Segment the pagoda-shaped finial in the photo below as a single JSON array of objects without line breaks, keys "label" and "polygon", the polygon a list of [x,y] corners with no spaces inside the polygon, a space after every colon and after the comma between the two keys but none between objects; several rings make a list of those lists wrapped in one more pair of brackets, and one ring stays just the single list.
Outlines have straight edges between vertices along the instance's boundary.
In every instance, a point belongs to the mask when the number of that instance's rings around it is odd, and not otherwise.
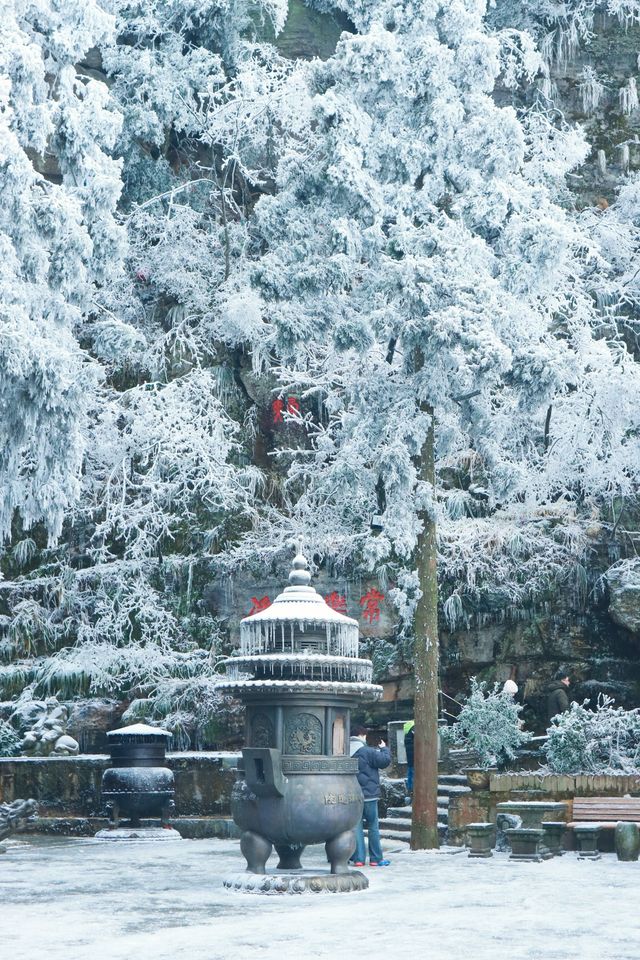
[{"label": "pagoda-shaped finial", "polygon": [[294,558],[291,571],[288,578],[290,585],[295,586],[308,586],[311,580],[311,574],[309,570],[309,566],[307,560],[300,550]]}]

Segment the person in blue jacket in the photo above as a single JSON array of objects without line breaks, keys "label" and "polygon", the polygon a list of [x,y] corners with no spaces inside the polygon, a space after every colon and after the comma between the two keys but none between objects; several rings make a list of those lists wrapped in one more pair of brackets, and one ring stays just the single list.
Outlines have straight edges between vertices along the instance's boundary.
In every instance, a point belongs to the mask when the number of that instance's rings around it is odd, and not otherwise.
[{"label": "person in blue jacket", "polygon": [[364,833],[364,822],[366,821],[368,832],[369,866],[388,866],[391,862],[384,858],[381,843],[378,814],[378,800],[380,796],[380,770],[389,766],[391,762],[391,753],[382,740],[378,748],[368,746],[366,742],[367,728],[361,725],[355,725],[350,740],[350,755],[358,760],[358,770],[357,777],[364,796],[364,806],[363,817],[356,829],[356,849],[350,861],[355,866],[364,866],[366,857]]}]

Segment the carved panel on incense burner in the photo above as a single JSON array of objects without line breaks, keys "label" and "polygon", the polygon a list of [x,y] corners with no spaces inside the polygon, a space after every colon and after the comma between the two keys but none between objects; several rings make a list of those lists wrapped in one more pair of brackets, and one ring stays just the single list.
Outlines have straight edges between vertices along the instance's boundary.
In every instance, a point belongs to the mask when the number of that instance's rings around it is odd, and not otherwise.
[{"label": "carved panel on incense burner", "polygon": [[320,720],[312,714],[306,713],[301,713],[289,717],[286,722],[285,733],[285,753],[299,755],[322,754],[322,725]]},{"label": "carved panel on incense burner", "polygon": [[263,713],[258,713],[251,719],[251,743],[252,747],[267,748],[275,747],[275,733],[273,724],[269,716]]}]

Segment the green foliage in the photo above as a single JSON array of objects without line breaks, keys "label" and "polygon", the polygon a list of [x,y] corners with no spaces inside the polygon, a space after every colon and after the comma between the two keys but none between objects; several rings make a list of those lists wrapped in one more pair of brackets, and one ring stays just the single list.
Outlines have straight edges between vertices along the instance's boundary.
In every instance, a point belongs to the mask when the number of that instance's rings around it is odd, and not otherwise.
[{"label": "green foliage", "polygon": [[19,753],[20,738],[18,734],[11,725],[6,721],[0,719],[0,757],[10,757]]},{"label": "green foliage", "polygon": [[215,677],[201,675],[184,679],[167,678],[161,681],[149,694],[148,698],[133,700],[123,717],[123,724],[141,722],[159,724],[173,734],[172,748],[177,750],[198,749],[214,744],[230,734],[240,734],[244,713],[237,701],[219,693]]},{"label": "green foliage", "polygon": [[613,699],[601,694],[594,709],[588,709],[590,701],[586,700],[581,704],[573,702],[569,710],[553,718],[548,732],[548,739],[544,748],[550,769],[555,773],[568,774],[587,774],[634,773],[640,772],[640,709],[627,710],[613,706]]},{"label": "green foliage", "polygon": [[471,680],[471,692],[465,699],[459,715],[454,724],[441,732],[444,738],[457,745],[462,745],[476,752],[478,756],[480,766],[486,769],[492,766],[503,766],[510,760],[515,759],[517,749],[530,740],[533,735],[522,729],[523,722],[519,715],[523,708],[508,694],[501,692],[496,684],[489,690],[486,683],[480,682],[474,676]]}]

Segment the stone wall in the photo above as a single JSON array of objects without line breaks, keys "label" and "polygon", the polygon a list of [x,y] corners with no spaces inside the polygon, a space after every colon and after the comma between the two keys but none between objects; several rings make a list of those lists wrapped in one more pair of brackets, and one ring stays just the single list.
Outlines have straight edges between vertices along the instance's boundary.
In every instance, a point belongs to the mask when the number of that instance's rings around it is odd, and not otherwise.
[{"label": "stone wall", "polygon": [[[33,798],[38,802],[40,816],[47,818],[99,817],[104,815],[100,792],[102,774],[111,764],[107,755],[81,755],[76,757],[16,758],[0,758],[0,803],[20,798]],[[229,816],[231,791],[235,778],[234,770],[238,760],[238,754],[203,753],[171,753],[167,755],[167,766],[174,771],[176,788],[176,817]]]},{"label": "stone wall", "polygon": [[574,797],[589,796],[604,796],[619,797],[627,795],[640,796],[640,775],[563,775],[529,772],[491,774],[489,789],[454,795],[450,799],[448,811],[449,844],[458,846],[465,845],[466,825],[475,822],[495,822],[497,804],[511,800],[546,800],[567,802],[567,816],[570,821],[572,814],[572,802]]}]

